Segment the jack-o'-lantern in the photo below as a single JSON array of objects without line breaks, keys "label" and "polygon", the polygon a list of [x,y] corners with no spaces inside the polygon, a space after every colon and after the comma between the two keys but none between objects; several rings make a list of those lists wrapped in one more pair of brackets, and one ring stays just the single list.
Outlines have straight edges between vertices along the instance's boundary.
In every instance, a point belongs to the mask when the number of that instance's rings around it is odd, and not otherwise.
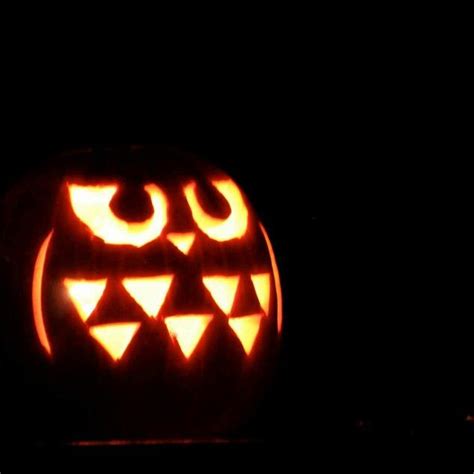
[{"label": "jack-o'-lantern", "polygon": [[261,393],[274,360],[282,327],[282,299],[276,258],[268,235],[239,186],[223,172],[190,158],[154,156],[150,149],[135,147],[126,158],[117,157],[112,151],[100,163],[87,152],[75,157],[74,166],[65,169],[55,181],[56,196],[51,200],[50,227],[38,238],[31,270],[32,316],[37,339],[55,375],[67,388],[67,397],[79,403],[90,403],[94,410],[94,431],[85,425],[73,432],[88,437],[113,436],[181,436],[223,433],[239,423]]}]

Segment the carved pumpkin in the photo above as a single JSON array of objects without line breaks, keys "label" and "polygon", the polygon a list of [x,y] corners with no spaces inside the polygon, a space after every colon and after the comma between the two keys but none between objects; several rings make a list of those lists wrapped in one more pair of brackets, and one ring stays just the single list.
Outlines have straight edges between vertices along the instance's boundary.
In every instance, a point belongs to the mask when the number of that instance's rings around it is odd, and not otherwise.
[{"label": "carved pumpkin", "polygon": [[55,180],[57,192],[50,216],[50,229],[38,239],[32,271],[32,318],[38,341],[55,375],[55,383],[63,384],[62,392],[73,403],[92,403],[95,415],[92,428],[75,417],[78,436],[175,436],[220,434],[230,432],[250,415],[267,382],[275,357],[282,325],[282,299],[276,258],[268,235],[239,186],[224,173],[192,158],[175,155],[168,157],[155,151],[137,147],[125,158],[117,158],[112,150],[101,164],[89,152],[75,156],[73,165]]}]

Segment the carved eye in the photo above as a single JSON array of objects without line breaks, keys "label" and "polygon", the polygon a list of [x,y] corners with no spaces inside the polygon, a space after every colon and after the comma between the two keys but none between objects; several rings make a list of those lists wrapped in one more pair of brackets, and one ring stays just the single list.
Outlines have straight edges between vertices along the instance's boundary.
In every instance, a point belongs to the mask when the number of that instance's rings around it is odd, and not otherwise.
[{"label": "carved eye", "polygon": [[246,233],[248,221],[248,211],[243,199],[242,195],[236,184],[230,180],[213,180],[212,184],[223,196],[227,201],[230,208],[230,213],[227,218],[222,219],[211,216],[204,211],[198,200],[196,193],[196,182],[191,182],[184,187],[184,192],[192,213],[193,218],[201,230],[212,239],[221,242],[237,238],[241,238]]},{"label": "carved eye", "polygon": [[165,195],[158,186],[151,184],[144,186],[144,190],[148,193],[153,207],[153,215],[147,220],[136,223],[131,223],[117,217],[110,208],[110,204],[118,189],[118,185],[94,186],[84,186],[69,184],[68,186],[72,208],[77,217],[88,226],[94,235],[104,240],[107,244],[122,245],[132,245],[136,247],[141,247],[158,238],[167,222],[167,211],[168,205]]}]

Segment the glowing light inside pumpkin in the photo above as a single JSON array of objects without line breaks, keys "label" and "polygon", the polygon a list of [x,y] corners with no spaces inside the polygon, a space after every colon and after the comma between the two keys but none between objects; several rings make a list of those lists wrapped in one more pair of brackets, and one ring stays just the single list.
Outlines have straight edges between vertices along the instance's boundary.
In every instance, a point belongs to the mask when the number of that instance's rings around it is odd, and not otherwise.
[{"label": "glowing light inside pumpkin", "polygon": [[183,253],[187,255],[194,242],[195,238],[195,233],[170,233],[167,235],[167,239]]},{"label": "glowing light inside pumpkin", "polygon": [[265,315],[269,315],[270,299],[270,273],[264,273],[262,274],[252,274],[251,277],[259,302],[261,307],[265,313]]},{"label": "glowing light inside pumpkin", "polygon": [[107,279],[93,280],[78,280],[66,278],[64,284],[77,311],[84,323],[90,316],[104,292]]},{"label": "glowing light inside pumpkin", "polygon": [[163,192],[155,184],[149,184],[143,187],[150,197],[154,212],[152,217],[140,223],[131,223],[116,217],[110,207],[110,203],[118,189],[118,185],[92,186],[84,186],[69,184],[68,186],[72,208],[77,217],[88,226],[94,235],[103,239],[105,243],[116,245],[132,245],[136,247],[141,247],[158,238],[167,222],[167,201]]},{"label": "glowing light inside pumpkin", "polygon": [[109,354],[114,361],[118,361],[123,355],[140,326],[140,323],[133,322],[129,323],[114,323],[94,326],[90,328],[90,333],[102,346]]},{"label": "glowing light inside pumpkin", "polygon": [[261,223],[260,227],[264,236],[268,249],[270,255],[273,274],[275,283],[275,287],[277,303],[277,325],[278,333],[281,333],[282,327],[283,316],[282,299],[282,294],[279,273],[273,248],[268,235],[265,229]]},{"label": "glowing light inside pumpkin", "polygon": [[175,338],[179,345],[185,357],[189,358],[192,354],[212,318],[212,315],[196,314],[185,314],[187,315],[171,316],[165,318],[165,323],[171,336]]},{"label": "glowing light inside pumpkin", "polygon": [[122,280],[123,285],[134,299],[142,308],[148,316],[156,318],[163,303],[167,295],[173,279],[173,275],[161,275],[163,276],[150,277],[128,278]]},{"label": "glowing light inside pumpkin", "polygon": [[194,220],[202,231],[212,239],[221,242],[241,237],[246,233],[248,220],[248,211],[243,199],[242,195],[237,185],[230,180],[215,180],[211,183],[226,199],[230,207],[231,211],[229,215],[226,219],[221,219],[210,216],[203,210],[197,198],[196,191],[196,183],[192,182],[184,187],[184,192],[192,213]]},{"label": "glowing light inside pumpkin", "polygon": [[41,344],[50,356],[51,354],[51,348],[45,328],[42,306],[42,284],[44,268],[47,252],[53,234],[52,230],[43,242],[38,253],[35,263],[33,277],[32,293],[33,311],[35,326],[36,331]]},{"label": "glowing light inside pumpkin", "polygon": [[235,276],[207,276],[203,277],[203,283],[217,304],[226,315],[229,315],[232,309],[240,277],[237,275]]},{"label": "glowing light inside pumpkin", "polygon": [[259,331],[262,315],[255,314],[239,317],[231,318],[230,317],[228,321],[230,326],[233,330],[239,339],[247,355],[251,353],[254,343]]}]

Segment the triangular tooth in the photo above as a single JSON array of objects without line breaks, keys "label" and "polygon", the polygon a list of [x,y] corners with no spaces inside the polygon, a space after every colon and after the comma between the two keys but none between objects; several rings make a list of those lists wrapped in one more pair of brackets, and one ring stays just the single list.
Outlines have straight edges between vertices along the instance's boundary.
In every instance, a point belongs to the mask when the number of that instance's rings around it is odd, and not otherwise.
[{"label": "triangular tooth", "polygon": [[203,277],[203,282],[207,289],[210,293],[216,303],[226,315],[229,315],[232,309],[240,277],[241,276],[213,276]]},{"label": "triangular tooth", "polygon": [[213,316],[205,314],[201,314],[197,315],[189,315],[169,316],[164,319],[166,325],[171,336],[176,339],[183,353],[187,359],[191,356]]},{"label": "triangular tooth", "polygon": [[129,323],[116,323],[100,325],[90,327],[90,334],[96,339],[115,361],[119,360],[122,356],[141,325],[141,323],[131,322]]},{"label": "triangular tooth", "polygon": [[262,315],[249,315],[246,316],[231,318],[230,317],[228,321],[230,326],[233,330],[239,339],[247,355],[251,353],[254,343],[259,331]]},{"label": "triangular tooth", "polygon": [[183,253],[186,255],[188,254],[194,242],[195,238],[195,233],[170,233],[167,235],[167,239]]},{"label": "triangular tooth", "polygon": [[260,274],[252,274],[251,277],[260,305],[266,316],[269,314],[270,302],[270,273],[262,273]]},{"label": "triangular tooth", "polygon": [[82,320],[86,322],[97,305],[104,292],[107,280],[106,279],[94,280],[84,280],[65,278],[64,284],[75,307]]},{"label": "triangular tooth", "polygon": [[162,276],[150,277],[128,278],[123,279],[122,282],[124,286],[129,293],[145,312],[148,316],[156,318],[163,304],[168,292],[173,279],[173,275],[160,275]]}]

